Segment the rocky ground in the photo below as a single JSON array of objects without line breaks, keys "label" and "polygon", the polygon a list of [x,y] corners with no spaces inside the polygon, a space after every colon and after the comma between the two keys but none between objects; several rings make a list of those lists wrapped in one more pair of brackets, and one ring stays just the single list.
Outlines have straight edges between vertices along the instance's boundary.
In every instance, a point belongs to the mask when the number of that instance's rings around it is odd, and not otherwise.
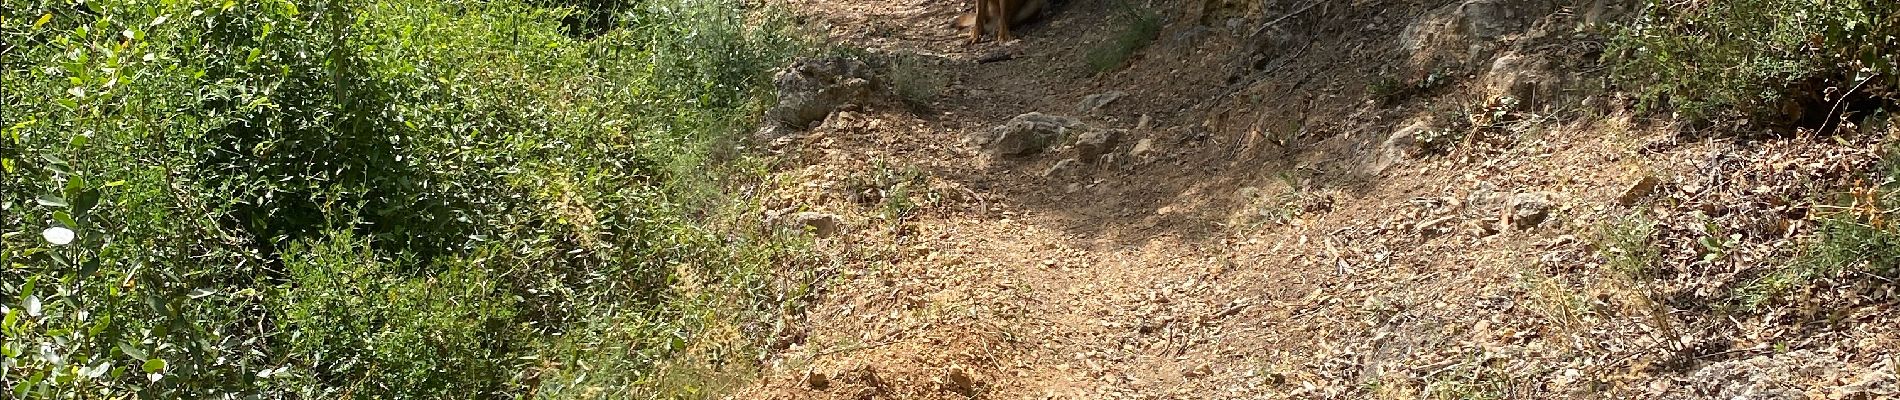
[{"label": "rocky ground", "polygon": [[[780,157],[768,216],[811,227],[818,249],[836,261],[809,273],[824,277],[803,319],[774,325],[768,374],[733,398],[1763,398],[1892,398],[1900,394],[1900,286],[1873,275],[1840,272],[1790,294],[1760,289],[1764,277],[1778,276],[1824,216],[1862,212],[1832,194],[1862,193],[1894,129],[1845,135],[1707,135],[1638,114],[1602,75],[1603,31],[1632,6],[1623,1],[1451,0],[1067,2],[1016,32],[1019,41],[969,45],[947,21],[970,6],[961,2],[897,0],[786,0],[805,25],[867,52],[866,61],[810,60],[780,76],[787,100],[754,142]],[[1156,40],[1111,70],[1095,71],[1086,60],[1133,25],[1130,9],[1152,10],[1161,28]]]}]

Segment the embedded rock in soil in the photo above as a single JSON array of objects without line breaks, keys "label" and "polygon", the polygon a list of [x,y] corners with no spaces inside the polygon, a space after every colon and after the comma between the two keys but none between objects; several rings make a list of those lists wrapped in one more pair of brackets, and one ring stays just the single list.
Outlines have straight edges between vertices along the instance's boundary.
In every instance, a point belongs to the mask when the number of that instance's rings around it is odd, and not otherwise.
[{"label": "embedded rock in soil", "polygon": [[950,368],[943,380],[944,388],[952,392],[966,396],[974,396],[979,383],[969,374],[960,368]]},{"label": "embedded rock in soil", "polygon": [[1080,161],[1076,159],[1071,158],[1060,160],[1048,169],[1041,173],[1041,177],[1048,177],[1062,175],[1067,175],[1075,171]]},{"label": "embedded rock in soil", "polygon": [[1127,92],[1117,91],[1110,91],[1108,92],[1086,96],[1076,107],[1076,113],[1085,115],[1092,114],[1098,111],[1103,107],[1127,95]]},{"label": "embedded rock in soil", "polygon": [[1520,32],[1530,27],[1533,22],[1556,10],[1557,2],[1549,0],[1468,0],[1458,6],[1457,13],[1465,33],[1478,40],[1493,40],[1509,34]]},{"label": "embedded rock in soil", "polygon": [[1094,130],[1079,135],[1074,146],[1080,159],[1086,162],[1094,162],[1103,155],[1109,153],[1118,145],[1123,134],[1123,130]]},{"label": "embedded rock in soil", "polygon": [[1430,121],[1418,121],[1396,130],[1382,143],[1378,157],[1373,164],[1374,173],[1381,172],[1402,160],[1419,158],[1426,153],[1426,149],[1420,139],[1421,135],[1429,133],[1432,128]]},{"label": "embedded rock in soil", "polygon": [[1551,72],[1551,62],[1547,59],[1533,55],[1506,54],[1493,61],[1490,71],[1485,75],[1484,84],[1488,95],[1494,97],[1511,97],[1526,105],[1550,102],[1559,87],[1557,78]]},{"label": "embedded rock in soil", "polygon": [[1660,181],[1655,175],[1645,175],[1630,187],[1625,190],[1616,200],[1618,205],[1626,206],[1633,205],[1636,201],[1653,193],[1660,183]]},{"label": "embedded rock in soil", "polygon": [[1531,27],[1532,23],[1558,10],[1556,2],[1551,0],[1468,0],[1433,10],[1405,27],[1399,38],[1401,49],[1409,53],[1418,71],[1432,71],[1455,66],[1469,65],[1491,54],[1499,45],[1498,41],[1508,35],[1519,33]]},{"label": "embedded rock in soil", "polygon": [[1130,156],[1138,157],[1150,153],[1154,150],[1154,141],[1150,138],[1145,138],[1138,141],[1129,152]]},{"label": "embedded rock in soil", "polygon": [[1547,195],[1532,193],[1524,193],[1515,196],[1511,210],[1511,224],[1519,229],[1528,229],[1533,228],[1542,223],[1547,218],[1551,205]]},{"label": "embedded rock in soil", "polygon": [[1008,156],[1024,156],[1039,153],[1048,148],[1071,130],[1083,128],[1082,124],[1073,118],[1048,115],[1032,112],[1016,116],[1006,123],[992,129],[992,140],[988,141],[988,151],[994,154]]},{"label": "embedded rock in soil", "polygon": [[794,215],[793,220],[798,225],[809,229],[819,238],[828,238],[837,234],[842,226],[842,217],[834,214],[821,213],[817,212],[801,212]]},{"label": "embedded rock in soil", "polygon": [[861,104],[871,96],[876,77],[868,65],[858,60],[839,57],[830,58],[799,59],[775,75],[774,84],[777,91],[778,103],[766,112],[761,135],[770,138],[801,129],[822,120],[834,110],[846,104]]}]

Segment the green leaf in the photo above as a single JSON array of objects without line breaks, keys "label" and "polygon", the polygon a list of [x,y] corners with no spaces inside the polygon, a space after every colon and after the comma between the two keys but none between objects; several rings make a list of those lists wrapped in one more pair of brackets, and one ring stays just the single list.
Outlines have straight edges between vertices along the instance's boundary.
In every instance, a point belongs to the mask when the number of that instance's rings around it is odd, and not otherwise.
[{"label": "green leaf", "polygon": [[104,376],[110,370],[111,364],[109,361],[101,361],[101,362],[92,367],[80,369],[81,374],[87,378],[94,379]]},{"label": "green leaf", "polygon": [[100,259],[95,257],[86,261],[81,264],[79,274],[83,278],[92,276],[97,272],[101,265]]},{"label": "green leaf", "polygon": [[69,205],[65,199],[55,194],[43,194],[35,201],[40,205],[49,207],[64,208],[69,207]]},{"label": "green leaf", "polygon": [[100,198],[100,192],[96,189],[88,189],[79,193],[72,203],[72,209],[76,214],[85,215],[89,213],[91,209],[98,205]]},{"label": "green leaf", "polygon": [[68,228],[78,230],[79,228],[78,222],[68,213],[65,211],[55,211],[53,214],[54,219]]},{"label": "green leaf", "polygon": [[64,192],[63,194],[69,198],[76,197],[88,187],[87,182],[83,177],[74,176],[68,179],[64,186]]},{"label": "green leaf", "polygon": [[146,360],[142,365],[142,370],[147,373],[158,373],[166,369],[166,362],[162,359],[156,358],[152,358]]},{"label": "green leaf", "polygon": [[111,315],[107,314],[96,320],[88,330],[88,334],[92,336],[98,336],[108,328],[110,327],[111,321]]},{"label": "green leaf", "polygon": [[144,360],[147,358],[147,354],[132,344],[127,342],[120,342],[117,346],[120,351],[124,354],[135,359]]},{"label": "green leaf", "polygon": [[24,399],[33,386],[37,385],[39,380],[43,378],[43,372],[37,372],[29,379],[18,382],[13,389],[14,398]]},{"label": "green leaf", "polygon": [[69,145],[75,148],[82,147],[89,142],[89,137],[84,135],[74,135],[70,140]]}]

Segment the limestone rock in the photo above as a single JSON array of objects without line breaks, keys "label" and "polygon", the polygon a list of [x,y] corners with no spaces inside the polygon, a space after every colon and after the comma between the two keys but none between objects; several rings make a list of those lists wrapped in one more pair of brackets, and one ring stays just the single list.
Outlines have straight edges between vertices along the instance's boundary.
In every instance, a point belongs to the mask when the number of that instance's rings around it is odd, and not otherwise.
[{"label": "limestone rock", "polygon": [[1073,173],[1077,168],[1081,162],[1073,158],[1060,160],[1040,174],[1041,177],[1064,176]]},{"label": "limestone rock", "polygon": [[991,140],[987,141],[988,151],[993,154],[1007,156],[1025,156],[1039,153],[1056,143],[1072,130],[1082,129],[1083,125],[1073,118],[1031,112],[1017,116],[1004,124],[992,129]]},{"label": "limestone rock", "polygon": [[1127,92],[1117,91],[1111,91],[1087,96],[1079,102],[1076,108],[1077,114],[1087,115],[1092,114],[1109,104],[1126,96]]},{"label": "limestone rock", "polygon": [[1086,162],[1092,162],[1104,155],[1109,153],[1118,146],[1124,132],[1120,130],[1092,130],[1079,135],[1074,145],[1080,159]]},{"label": "limestone rock", "polygon": [[871,96],[876,78],[871,67],[858,60],[840,57],[799,59],[774,75],[774,85],[777,91],[778,103],[766,111],[761,136],[773,137],[804,128],[815,122],[821,121],[833,111],[846,104],[861,104]]},{"label": "limestone rock", "polygon": [[1513,226],[1519,229],[1529,229],[1537,226],[1547,219],[1551,206],[1550,200],[1547,195],[1532,193],[1523,193],[1514,197],[1512,201],[1510,221]]}]

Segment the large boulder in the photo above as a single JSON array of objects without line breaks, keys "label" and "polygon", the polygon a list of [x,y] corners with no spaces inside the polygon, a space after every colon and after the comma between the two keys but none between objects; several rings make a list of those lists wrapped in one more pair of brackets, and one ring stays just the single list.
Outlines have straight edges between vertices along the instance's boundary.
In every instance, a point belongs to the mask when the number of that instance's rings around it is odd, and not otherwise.
[{"label": "large boulder", "polygon": [[775,135],[804,128],[815,122],[821,121],[833,111],[846,104],[860,104],[868,100],[874,91],[876,78],[872,68],[868,65],[855,59],[839,57],[805,58],[794,61],[791,65],[776,73],[774,79],[778,103],[766,111],[764,121],[766,133]]}]

